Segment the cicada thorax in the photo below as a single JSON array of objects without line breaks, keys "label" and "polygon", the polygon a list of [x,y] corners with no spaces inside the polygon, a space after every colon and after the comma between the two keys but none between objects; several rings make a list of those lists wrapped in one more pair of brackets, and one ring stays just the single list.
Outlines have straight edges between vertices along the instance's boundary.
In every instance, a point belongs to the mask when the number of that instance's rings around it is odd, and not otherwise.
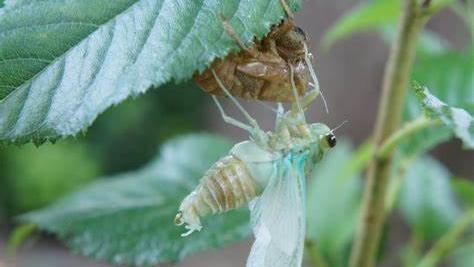
[{"label": "cicada thorax", "polygon": [[299,95],[303,95],[308,90],[310,74],[304,60],[305,50],[304,45],[305,37],[299,28],[295,27],[291,20],[287,20],[276,27],[264,38],[254,44],[251,48],[243,50],[237,54],[230,54],[225,58],[214,61],[208,69],[201,74],[197,74],[193,77],[204,91],[216,95],[224,95],[221,89],[211,71],[214,70],[223,83],[232,95],[251,100],[260,100],[282,102],[291,102],[295,99],[292,91],[291,74],[291,69],[293,69],[296,88]]}]

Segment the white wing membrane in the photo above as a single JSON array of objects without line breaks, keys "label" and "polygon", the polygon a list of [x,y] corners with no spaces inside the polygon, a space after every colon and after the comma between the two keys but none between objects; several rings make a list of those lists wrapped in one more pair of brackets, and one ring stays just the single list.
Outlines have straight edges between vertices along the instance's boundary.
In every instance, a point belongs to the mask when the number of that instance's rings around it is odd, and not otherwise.
[{"label": "white wing membrane", "polygon": [[255,200],[250,205],[251,217],[254,234],[256,239],[252,247],[250,255],[247,262],[247,267],[301,267],[304,246],[305,220],[304,186],[305,181],[303,168],[292,163],[287,157],[274,163],[273,168],[273,174],[268,183],[261,196]]}]

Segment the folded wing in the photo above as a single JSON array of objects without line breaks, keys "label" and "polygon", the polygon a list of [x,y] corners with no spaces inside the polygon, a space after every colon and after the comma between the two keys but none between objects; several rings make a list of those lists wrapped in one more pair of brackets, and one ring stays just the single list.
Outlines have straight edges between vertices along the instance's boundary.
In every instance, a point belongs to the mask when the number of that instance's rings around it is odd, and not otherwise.
[{"label": "folded wing", "polygon": [[261,196],[255,200],[250,205],[251,217],[254,234],[256,239],[252,247],[250,255],[247,262],[247,267],[300,267],[302,261],[304,245],[305,225],[305,209],[304,196],[305,188],[304,167],[295,165],[288,157],[274,162],[272,176],[269,181]]}]

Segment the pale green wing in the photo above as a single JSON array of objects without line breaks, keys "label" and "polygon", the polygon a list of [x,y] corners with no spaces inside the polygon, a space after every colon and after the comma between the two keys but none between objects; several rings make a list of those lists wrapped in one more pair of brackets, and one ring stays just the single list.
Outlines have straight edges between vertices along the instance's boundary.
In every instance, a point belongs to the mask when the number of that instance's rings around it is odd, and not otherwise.
[{"label": "pale green wing", "polygon": [[293,159],[291,155],[273,163],[272,175],[268,183],[261,196],[250,204],[252,226],[256,240],[253,245],[247,263],[246,267],[297,267],[301,266],[304,246],[305,226],[305,202],[304,198],[305,186],[304,167],[302,158]]}]

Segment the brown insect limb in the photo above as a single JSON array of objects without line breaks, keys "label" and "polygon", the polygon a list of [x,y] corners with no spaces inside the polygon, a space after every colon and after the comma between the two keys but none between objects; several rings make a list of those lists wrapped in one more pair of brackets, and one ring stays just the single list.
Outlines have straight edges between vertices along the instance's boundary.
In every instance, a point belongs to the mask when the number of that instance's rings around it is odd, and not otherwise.
[{"label": "brown insect limb", "polygon": [[288,17],[289,18],[292,20],[294,20],[294,15],[292,11],[286,1],[287,0],[280,0],[280,2]]},{"label": "brown insect limb", "polygon": [[257,142],[263,143],[265,139],[266,141],[266,136],[264,132],[260,128],[257,122],[244,108],[237,100],[236,98],[232,96],[216,73],[212,68],[211,71],[216,81],[221,89],[234,104],[241,112],[247,120],[251,126],[249,126],[237,120],[227,116],[219,102],[217,97],[213,96],[214,101],[215,101],[222,116],[224,121],[242,128],[246,130],[255,138]]},{"label": "brown insect limb", "polygon": [[224,29],[230,37],[236,41],[236,42],[240,47],[243,50],[249,54],[254,57],[257,57],[257,51],[256,51],[252,48],[248,48],[239,37],[237,33],[236,33],[234,29],[231,25],[226,19],[222,13],[220,13],[220,18],[223,24],[223,27]]}]

